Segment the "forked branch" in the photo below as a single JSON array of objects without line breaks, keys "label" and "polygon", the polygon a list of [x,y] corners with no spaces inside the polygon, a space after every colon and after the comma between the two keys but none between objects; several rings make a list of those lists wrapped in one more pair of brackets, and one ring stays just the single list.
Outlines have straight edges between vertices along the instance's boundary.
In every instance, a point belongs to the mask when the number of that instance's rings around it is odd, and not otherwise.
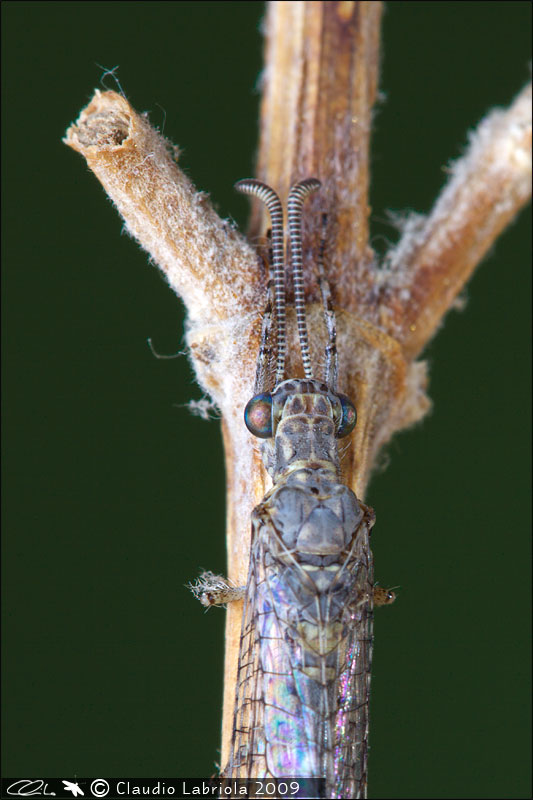
[{"label": "forked branch", "polygon": [[[257,178],[273,186],[285,203],[290,185],[312,176],[320,180],[323,188],[306,205],[302,257],[308,303],[318,300],[317,282],[311,278],[320,236],[320,212],[329,215],[325,260],[337,314],[340,389],[355,401],[360,419],[343,465],[345,482],[362,498],[376,454],[395,432],[420,419],[428,408],[425,364],[414,360],[426,344],[479,261],[531,195],[531,86],[523,90],[506,110],[492,111],[478,126],[463,157],[455,162],[450,178],[429,216],[409,219],[400,240],[379,269],[368,241],[368,159],[371,112],[376,93],[381,4],[377,2],[270,2],[266,22],[266,55]],[[228,486],[228,542],[229,576],[237,586],[245,582],[248,559],[250,514],[268,486],[259,454],[241,419],[243,410],[252,393],[267,279],[264,263],[234,227],[217,216],[205,195],[196,191],[177,163],[176,151],[120,94],[98,91],[66,134],[65,142],[81,153],[116,205],[129,231],[160,267],[174,290],[183,298],[188,311],[187,339],[198,380],[222,411]],[[223,762],[229,738],[240,626],[240,603],[228,611]],[[321,309],[311,305],[308,320],[311,353],[315,363],[325,341]],[[302,375],[301,364],[291,359],[295,323],[289,314],[288,339],[289,368],[295,378]],[[262,208],[254,203],[251,236],[265,234],[267,225]]]}]

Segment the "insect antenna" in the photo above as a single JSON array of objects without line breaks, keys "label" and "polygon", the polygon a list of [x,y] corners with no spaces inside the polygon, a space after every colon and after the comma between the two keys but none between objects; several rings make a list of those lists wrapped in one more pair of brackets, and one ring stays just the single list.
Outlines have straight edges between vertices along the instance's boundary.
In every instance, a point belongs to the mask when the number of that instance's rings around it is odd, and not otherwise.
[{"label": "insect antenna", "polygon": [[312,379],[312,370],[310,358],[306,317],[302,257],[302,246],[301,223],[303,203],[308,195],[318,190],[321,184],[316,178],[310,178],[294,185],[290,191],[287,204],[287,209],[290,239],[291,267],[293,276],[294,292],[294,302],[297,321],[298,334],[305,377],[308,379]]},{"label": "insect antenna", "polygon": [[258,197],[267,207],[270,214],[272,231],[271,236],[272,264],[274,287],[274,302],[277,331],[276,385],[283,381],[285,368],[286,348],[286,299],[284,255],[283,209],[278,194],[267,185],[257,180],[251,179],[246,179],[235,183],[236,191]]}]

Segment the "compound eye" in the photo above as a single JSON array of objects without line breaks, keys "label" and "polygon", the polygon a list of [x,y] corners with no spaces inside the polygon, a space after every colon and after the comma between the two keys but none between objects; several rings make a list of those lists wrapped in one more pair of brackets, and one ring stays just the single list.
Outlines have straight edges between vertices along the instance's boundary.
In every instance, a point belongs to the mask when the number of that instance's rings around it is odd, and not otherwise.
[{"label": "compound eye", "polygon": [[268,438],[272,437],[273,430],[272,421],[272,395],[269,393],[262,393],[255,396],[247,403],[244,413],[244,420],[247,428],[253,435],[259,438]]},{"label": "compound eye", "polygon": [[357,413],[355,407],[351,401],[347,396],[338,393],[338,397],[341,404],[341,416],[336,434],[336,438],[342,438],[348,435],[354,429],[357,419]]}]

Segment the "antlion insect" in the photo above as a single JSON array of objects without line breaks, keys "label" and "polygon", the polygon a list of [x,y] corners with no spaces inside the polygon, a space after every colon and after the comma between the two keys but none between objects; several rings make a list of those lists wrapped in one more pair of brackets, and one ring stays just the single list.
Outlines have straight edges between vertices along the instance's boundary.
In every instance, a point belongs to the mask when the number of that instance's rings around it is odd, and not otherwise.
[{"label": "antlion insect", "polygon": [[[271,213],[271,280],[258,357],[254,395],[245,408],[244,421],[252,434],[264,440],[261,457],[274,485],[253,512],[250,563],[246,589],[236,589],[219,577],[206,572],[192,589],[204,605],[224,604],[244,595],[244,604],[231,752],[222,777],[241,778],[320,778],[320,796],[331,798],[367,797],[368,712],[372,647],[373,604],[390,604],[395,598],[393,591],[374,588],[372,556],[368,540],[376,515],[340,479],[338,440],[348,436],[356,424],[356,409],[350,399],[337,391],[336,322],[322,260],[322,246],[317,269],[328,338],[322,382],[314,377],[309,350],[302,264],[301,218],[305,197],[319,189],[320,181],[310,178],[294,185],[289,193],[287,209],[294,302],[304,379],[286,379],[286,281],[283,208],[277,193],[256,179],[238,182],[238,191],[259,197]],[[276,369],[273,381],[270,376],[273,333],[275,317]]]}]

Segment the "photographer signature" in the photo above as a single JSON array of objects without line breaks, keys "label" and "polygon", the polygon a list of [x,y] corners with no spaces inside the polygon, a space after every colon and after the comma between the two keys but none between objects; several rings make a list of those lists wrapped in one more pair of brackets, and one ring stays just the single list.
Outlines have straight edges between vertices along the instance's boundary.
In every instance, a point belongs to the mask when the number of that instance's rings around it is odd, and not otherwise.
[{"label": "photographer signature", "polygon": [[41,779],[35,780],[22,779],[17,781],[9,786],[6,791],[8,795],[25,796],[39,795],[46,796],[55,796],[55,792],[51,791],[48,791],[48,784]]}]

